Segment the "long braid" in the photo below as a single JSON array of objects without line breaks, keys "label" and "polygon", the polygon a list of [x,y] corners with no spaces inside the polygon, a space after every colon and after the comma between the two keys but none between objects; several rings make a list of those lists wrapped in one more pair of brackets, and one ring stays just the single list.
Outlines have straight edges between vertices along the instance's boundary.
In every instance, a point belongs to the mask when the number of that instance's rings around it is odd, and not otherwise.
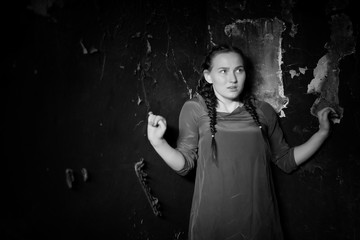
[{"label": "long braid", "polygon": [[252,97],[249,97],[244,100],[244,106],[246,110],[247,111],[249,112],[253,119],[260,129],[262,129],[262,126],[257,113],[256,111],[256,107],[253,104],[252,99],[253,101]]},{"label": "long braid", "polygon": [[266,142],[268,145],[268,137],[259,119],[258,115],[256,111],[256,107],[252,104],[253,97],[248,97],[250,98],[246,98],[246,100],[244,102],[244,106],[246,110],[247,111],[248,111],[260,129],[262,134],[263,138]]},{"label": "long braid", "polygon": [[198,85],[197,88],[197,92],[204,98],[208,111],[208,115],[210,119],[210,128],[212,140],[211,139],[212,158],[213,162],[218,166],[217,155],[217,147],[215,139],[215,135],[217,131],[215,126],[217,122],[217,113],[216,109],[218,102],[217,103],[217,98],[212,88],[212,85],[203,80],[200,80]]},{"label": "long braid", "polygon": [[212,158],[214,163],[218,166],[217,155],[217,147],[216,143],[215,138],[216,129],[215,126],[217,122],[217,114],[216,107],[218,102],[216,97],[213,91],[210,92],[213,92],[213,93],[210,99],[209,100],[211,101],[205,101],[208,108],[209,109],[208,114],[210,118],[210,128],[212,136],[211,146],[212,152]]}]

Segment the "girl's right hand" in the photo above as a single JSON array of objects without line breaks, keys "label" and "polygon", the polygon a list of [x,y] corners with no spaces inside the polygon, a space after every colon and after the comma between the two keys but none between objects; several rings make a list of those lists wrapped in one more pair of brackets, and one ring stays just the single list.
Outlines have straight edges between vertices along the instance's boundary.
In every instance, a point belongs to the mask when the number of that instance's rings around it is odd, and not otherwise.
[{"label": "girl's right hand", "polygon": [[151,112],[149,112],[148,115],[148,121],[147,132],[147,136],[150,142],[153,146],[159,145],[164,140],[163,137],[165,133],[167,127],[166,120],[165,118],[159,115],[155,115]]}]

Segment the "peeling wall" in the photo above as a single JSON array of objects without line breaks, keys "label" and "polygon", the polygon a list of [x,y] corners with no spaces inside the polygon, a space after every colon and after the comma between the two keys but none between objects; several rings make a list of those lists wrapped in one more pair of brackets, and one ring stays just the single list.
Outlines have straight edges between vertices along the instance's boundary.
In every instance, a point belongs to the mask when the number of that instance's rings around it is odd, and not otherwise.
[{"label": "peeling wall", "polygon": [[175,1],[97,1],[33,0],[23,3],[14,1],[6,5],[7,16],[3,16],[5,64],[2,79],[1,97],[3,101],[1,131],[4,144],[3,158],[5,163],[5,207],[2,237],[6,239],[186,239],[193,190],[194,172],[186,177],[177,176],[160,158],[148,143],[146,136],[146,117],[149,110],[167,117],[168,131],[165,137],[173,147],[177,138],[178,115],[184,102],[193,96],[200,74],[200,66],[206,50],[215,43],[228,42],[240,47],[252,59],[255,69],[256,95],[271,104],[281,115],[280,122],[289,145],[299,145],[319,129],[315,113],[324,106],[333,106],[341,116],[341,121],[334,125],[331,135],[320,150],[294,173],[288,176],[274,166],[273,171],[283,228],[287,240],[340,239],[359,239],[360,207],[359,142],[351,139],[360,139],[360,92],[359,79],[360,59],[358,45],[359,24],[354,1],[332,0],[315,1],[305,0],[256,0],[215,0],[187,2]]},{"label": "peeling wall", "polygon": [[340,15],[336,14],[332,15],[330,24],[331,32],[330,41],[324,46],[328,51],[328,53],[319,59],[316,67],[313,72],[314,77],[308,86],[308,93],[312,93],[318,95],[318,97],[315,101],[311,109],[311,113],[316,116],[318,111],[327,106],[334,108],[341,118],[335,122],[339,123],[343,115],[343,109],[339,104],[339,98],[338,94],[339,90],[339,63],[342,58],[355,53],[356,42],[353,33],[352,23],[348,16],[342,14]]}]

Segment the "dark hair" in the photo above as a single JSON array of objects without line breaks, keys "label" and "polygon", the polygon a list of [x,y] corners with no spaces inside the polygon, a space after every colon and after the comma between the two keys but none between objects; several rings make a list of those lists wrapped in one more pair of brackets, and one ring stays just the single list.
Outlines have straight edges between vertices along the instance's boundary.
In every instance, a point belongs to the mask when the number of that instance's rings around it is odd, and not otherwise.
[{"label": "dark hair", "polygon": [[[212,65],[212,61],[214,57],[221,53],[227,53],[232,52],[236,53],[243,59],[244,67],[246,74],[246,79],[244,87],[240,95],[239,96],[239,100],[243,102],[245,108],[250,114],[259,128],[262,128],[259,118],[257,114],[256,109],[253,103],[254,99],[255,99],[252,93],[252,80],[251,82],[252,71],[251,64],[249,60],[240,49],[234,46],[226,45],[217,45],[213,46],[206,56],[201,66],[202,71],[207,70],[211,71]],[[218,104],[217,98],[215,94],[211,84],[207,82],[202,74],[196,89],[197,93],[201,95],[204,99],[207,107],[208,113],[210,120],[210,127],[212,138],[211,146],[212,152],[212,159],[214,163],[218,166],[217,153],[217,148],[215,138],[216,131],[217,115],[216,108]]]}]

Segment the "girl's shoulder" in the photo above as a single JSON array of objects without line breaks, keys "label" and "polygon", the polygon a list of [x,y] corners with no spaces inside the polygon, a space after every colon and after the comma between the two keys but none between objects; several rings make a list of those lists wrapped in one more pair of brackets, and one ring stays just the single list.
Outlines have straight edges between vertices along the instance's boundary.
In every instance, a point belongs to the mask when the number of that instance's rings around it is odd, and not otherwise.
[{"label": "girl's shoulder", "polygon": [[196,92],[192,98],[187,100],[183,105],[182,110],[182,112],[190,114],[196,116],[194,115],[198,116],[207,115],[206,110],[207,109],[206,106],[205,101],[201,95],[197,93]]},{"label": "girl's shoulder", "polygon": [[200,94],[196,93],[192,96],[192,98],[187,100],[184,105],[186,104],[187,105],[191,105],[197,108],[201,108],[206,109],[206,106],[204,98],[200,95]]},{"label": "girl's shoulder", "polygon": [[263,113],[263,117],[268,118],[275,118],[279,115],[278,114],[275,109],[270,103],[263,100],[255,100],[254,103],[255,107],[259,110],[262,115]]}]

